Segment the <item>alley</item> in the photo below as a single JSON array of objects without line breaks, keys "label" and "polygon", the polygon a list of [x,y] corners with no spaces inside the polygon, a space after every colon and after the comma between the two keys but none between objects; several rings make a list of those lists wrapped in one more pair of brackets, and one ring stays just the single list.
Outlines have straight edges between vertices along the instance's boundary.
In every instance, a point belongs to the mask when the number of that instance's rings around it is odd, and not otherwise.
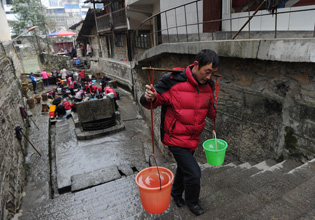
[{"label": "alley", "polygon": [[[120,89],[121,98],[118,102],[121,118],[125,126],[125,130],[89,140],[77,140],[74,131],[74,123],[72,118],[60,120],[49,126],[49,116],[41,113],[41,104],[36,104],[34,109],[30,109],[34,123],[30,120],[29,139],[39,152],[41,156],[29,145],[26,160],[28,171],[27,178],[28,182],[25,190],[21,210],[14,218],[19,220],[42,219],[58,219],[62,220],[69,219],[137,219],[141,218],[152,219],[156,217],[147,213],[142,207],[139,195],[139,191],[134,179],[137,172],[149,166],[148,161],[152,153],[151,134],[150,129],[137,112],[137,106],[129,93]],[[174,165],[166,160],[156,148],[155,153],[158,164],[174,170]],[[72,178],[76,176],[88,183],[72,183]],[[169,210],[175,208],[175,204],[171,203]],[[119,170],[118,176],[112,173],[117,172],[115,168]],[[103,176],[104,182],[97,182]],[[164,213],[156,216],[167,215],[168,211]],[[192,217],[186,209],[188,216]],[[58,159],[58,154],[62,155]]]}]

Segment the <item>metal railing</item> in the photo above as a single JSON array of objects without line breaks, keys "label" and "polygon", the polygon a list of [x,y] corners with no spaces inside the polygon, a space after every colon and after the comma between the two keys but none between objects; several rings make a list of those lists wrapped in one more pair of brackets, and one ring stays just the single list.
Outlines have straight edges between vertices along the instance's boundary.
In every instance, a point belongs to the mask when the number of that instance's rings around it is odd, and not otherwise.
[{"label": "metal railing", "polygon": [[127,25],[125,8],[123,8],[118,10],[117,10],[104,15],[98,16],[96,17],[98,30],[99,34],[101,32],[109,32],[118,28],[127,28]]},{"label": "metal railing", "polygon": [[[232,31],[232,21],[239,19],[246,19],[249,27],[250,27],[250,20],[253,16],[257,17],[264,16],[270,16],[270,13],[260,14],[254,14],[249,12],[247,16],[242,16],[234,18],[230,17],[230,18],[211,20],[212,21],[199,21],[199,16],[198,3],[202,2],[201,0],[198,0],[188,3],[175,7],[169,9],[153,15],[143,21],[133,30],[132,35],[134,42],[134,55],[137,54],[137,45],[142,45],[139,39],[144,42],[144,39],[139,37],[138,33],[142,30],[144,25],[149,25],[152,29],[152,24],[156,23],[156,21],[160,20],[160,22],[164,24],[163,29],[156,29],[146,36],[148,38],[147,42],[150,42],[149,48],[165,43],[188,42],[206,40],[216,40],[214,36],[215,32],[222,32],[220,31],[215,31],[212,27],[215,23],[220,22],[221,25],[224,22],[230,22],[230,31],[225,31],[230,33],[226,39],[235,39],[241,30],[237,31]],[[275,17],[275,22],[274,37],[277,38],[277,16],[280,14],[294,13],[298,12],[313,11],[315,10],[315,5],[314,8],[292,10],[288,11],[278,12],[276,9],[273,14]],[[211,32],[203,32],[201,33],[200,29],[201,25],[205,25],[210,24],[211,28]],[[179,23],[177,14],[180,10],[184,12],[182,16],[184,23]],[[194,7],[196,12],[193,17],[187,15],[187,7],[191,11]],[[252,31],[248,27],[248,37],[249,39]],[[173,25],[171,27],[169,20],[172,20]],[[192,32],[188,29],[192,29],[195,31]],[[315,25],[314,30],[313,35],[315,35]],[[233,32],[237,33],[233,36]]]},{"label": "metal railing", "polygon": [[110,14],[107,14],[103,15],[96,17],[97,22],[98,32],[110,31],[110,22],[111,24],[110,19],[111,21],[110,16]]},{"label": "metal railing", "polygon": [[112,16],[114,29],[119,27],[123,27],[127,28],[127,24],[126,13],[125,8],[122,8],[122,9],[112,12]]}]

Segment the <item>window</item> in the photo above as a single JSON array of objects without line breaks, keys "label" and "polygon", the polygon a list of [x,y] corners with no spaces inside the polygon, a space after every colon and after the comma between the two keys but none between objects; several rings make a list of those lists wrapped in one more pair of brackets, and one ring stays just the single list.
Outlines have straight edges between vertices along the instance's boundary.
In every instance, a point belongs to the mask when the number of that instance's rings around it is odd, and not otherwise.
[{"label": "window", "polygon": [[57,14],[61,14],[64,13],[64,9],[60,8],[62,9],[52,9],[54,10],[53,13]]},{"label": "window", "polygon": [[65,9],[80,9],[79,4],[64,4]]},{"label": "window", "polygon": [[139,30],[137,39],[136,40],[136,47],[139,48],[145,49],[149,48],[150,40],[149,38],[150,32],[149,30]]},{"label": "window", "polygon": [[56,6],[54,7],[58,6],[58,4],[57,0],[49,0],[50,7],[51,6]]},{"label": "window", "polygon": [[57,22],[64,22],[65,20],[65,18],[63,17],[56,17],[55,20]]},{"label": "window", "polygon": [[112,3],[111,7],[112,11],[113,12],[119,9],[119,2],[115,1],[117,2],[112,2]]},{"label": "window", "polygon": [[95,8],[98,9],[104,9],[104,5],[102,4],[95,4]]},{"label": "window", "polygon": [[115,36],[115,46],[118,47],[124,47],[123,34],[121,33],[116,33]]},{"label": "window", "polygon": [[13,4],[12,3],[12,0],[6,0],[6,4],[9,5]]}]

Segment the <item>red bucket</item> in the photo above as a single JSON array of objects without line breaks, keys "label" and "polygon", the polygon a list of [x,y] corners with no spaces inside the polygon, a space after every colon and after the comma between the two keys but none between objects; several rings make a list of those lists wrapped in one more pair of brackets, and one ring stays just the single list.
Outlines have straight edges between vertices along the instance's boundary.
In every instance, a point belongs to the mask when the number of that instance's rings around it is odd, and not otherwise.
[{"label": "red bucket", "polygon": [[136,177],[135,180],[139,188],[140,196],[143,208],[149,213],[154,214],[159,214],[165,211],[169,206],[171,198],[171,191],[172,183],[174,180],[174,176],[172,172],[168,169],[163,167],[149,167],[139,172]]}]

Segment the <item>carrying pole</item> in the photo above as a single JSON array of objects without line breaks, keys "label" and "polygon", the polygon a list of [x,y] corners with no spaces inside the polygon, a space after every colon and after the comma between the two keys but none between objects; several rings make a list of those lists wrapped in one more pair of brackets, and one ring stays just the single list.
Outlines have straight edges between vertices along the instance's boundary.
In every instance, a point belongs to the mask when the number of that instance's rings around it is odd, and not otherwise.
[{"label": "carrying pole", "polygon": [[[177,69],[161,68],[146,67],[142,67],[142,70],[152,70],[157,71],[172,72],[176,72],[180,73],[178,72],[183,72],[183,70],[181,69]],[[214,74],[213,75],[213,76],[220,77],[221,77],[221,75],[216,73]]]},{"label": "carrying pole", "polygon": [[28,143],[32,144],[31,145],[34,149],[39,155],[41,158],[41,155],[37,149],[35,147],[29,140],[25,134],[20,130],[21,133],[25,138],[28,142]]},{"label": "carrying pole", "polygon": [[34,124],[37,128],[39,130],[40,130],[36,124],[31,117],[28,116],[28,117]]}]

